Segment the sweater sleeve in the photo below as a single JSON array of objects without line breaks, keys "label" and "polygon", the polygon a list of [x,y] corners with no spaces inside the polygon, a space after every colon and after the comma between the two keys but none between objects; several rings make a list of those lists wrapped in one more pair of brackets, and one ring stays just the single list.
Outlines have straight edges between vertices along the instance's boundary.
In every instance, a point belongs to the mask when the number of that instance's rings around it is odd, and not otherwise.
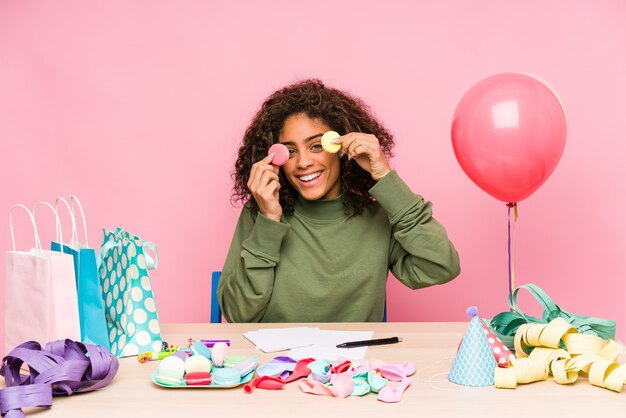
[{"label": "sweater sleeve", "polygon": [[288,224],[271,220],[260,214],[253,215],[248,208],[244,207],[240,215],[218,286],[218,297],[220,306],[228,322],[260,322],[263,317],[272,294],[274,282],[274,269],[279,261],[280,248],[284,237],[290,228]]},{"label": "sweater sleeve", "polygon": [[460,274],[460,266],[459,257],[444,228],[432,215],[432,203],[424,201],[421,196],[414,194],[396,172],[392,171],[384,177],[370,189],[370,193],[387,213],[392,227],[392,235],[389,257],[389,268],[397,279],[407,286],[413,289],[421,288],[450,281]]}]

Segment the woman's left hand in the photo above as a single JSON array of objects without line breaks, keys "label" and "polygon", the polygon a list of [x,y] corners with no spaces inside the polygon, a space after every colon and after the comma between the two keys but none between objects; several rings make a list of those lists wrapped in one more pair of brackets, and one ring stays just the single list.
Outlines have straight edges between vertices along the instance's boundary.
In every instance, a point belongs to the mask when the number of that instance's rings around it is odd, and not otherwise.
[{"label": "woman's left hand", "polygon": [[343,152],[348,155],[348,158],[353,159],[365,170],[371,174],[373,179],[377,181],[393,170],[390,166],[380,146],[380,144],[375,135],[356,132],[351,132],[336,139],[335,142],[341,144]]}]

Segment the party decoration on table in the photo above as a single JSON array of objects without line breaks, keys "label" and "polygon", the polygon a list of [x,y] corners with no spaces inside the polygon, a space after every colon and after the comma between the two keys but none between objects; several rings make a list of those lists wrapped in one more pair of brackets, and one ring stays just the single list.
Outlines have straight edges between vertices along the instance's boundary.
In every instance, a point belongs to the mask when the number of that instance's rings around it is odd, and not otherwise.
[{"label": "party decoration on table", "polygon": [[243,358],[239,361],[235,363],[231,363],[225,362],[225,367],[231,367],[235,369],[239,370],[241,376],[244,376],[255,370],[259,360],[255,357],[247,356],[242,356]]},{"label": "party decoration on table", "polygon": [[464,172],[473,182],[490,195],[506,203],[508,208],[509,262],[509,295],[515,286],[511,255],[511,208],[517,220],[517,204],[537,190],[553,172],[563,154],[566,138],[566,118],[562,103],[556,92],[544,82],[533,76],[517,73],[505,73],[491,76],[479,81],[464,94],[454,112],[451,131],[452,143],[455,155]]},{"label": "party decoration on table", "polygon": [[511,361],[511,367],[507,369],[497,368],[494,373],[495,384],[497,388],[516,388],[517,384],[529,383],[545,379],[552,375],[554,381],[560,384],[569,384],[576,381],[580,373],[586,374],[590,383],[595,386],[621,392],[626,381],[626,364],[619,365],[616,360],[624,347],[611,339],[605,340],[597,336],[579,333],[577,329],[561,317],[556,317],[547,324],[524,324],[519,327],[515,335],[515,343],[517,358]]},{"label": "party decoration on table", "polygon": [[[35,208],[32,213],[27,207],[21,204],[14,204],[9,211],[10,230],[13,247],[11,251],[6,251],[6,258],[4,288],[4,321],[5,353],[25,341],[33,340],[41,343],[62,338],[80,339],[80,325],[76,283],[74,269],[74,261],[72,255],[43,249],[34,216]],[[17,251],[13,225],[14,209],[23,209],[32,225],[34,241],[32,249],[25,251]],[[42,202],[53,211],[57,234],[55,242],[63,242],[63,237],[58,212],[48,203]]]},{"label": "party decoration on table", "polygon": [[185,350],[186,349],[181,349],[177,351],[169,351],[171,352],[171,356],[174,356],[179,358],[185,361],[190,357],[190,352]]},{"label": "party decoration on table", "polygon": [[158,368],[155,373],[155,377],[156,383],[166,386],[174,386],[182,384],[185,374],[185,361],[175,356],[170,356],[161,360]]},{"label": "party decoration on table", "polygon": [[241,380],[241,375],[240,371],[234,368],[224,367],[219,368],[215,368],[213,371],[213,383],[218,386],[227,387],[232,387],[237,386],[242,383]]},{"label": "party decoration on table", "polygon": [[[192,341],[189,347],[192,354],[202,356],[208,359],[209,360],[213,360],[213,354],[212,349],[210,349],[200,342],[196,341]],[[221,367],[221,364],[218,365]]]},{"label": "party decoration on table", "polygon": [[195,355],[188,357],[185,361],[185,373],[188,374],[198,372],[211,372],[213,364],[210,360],[203,356],[199,355]]},{"label": "party decoration on table", "polygon": [[[220,389],[233,388],[249,382],[252,380],[254,373],[253,371],[242,376],[238,369],[233,368],[212,368],[212,372],[193,372],[194,377],[198,373],[209,373],[211,376],[211,381],[207,384],[203,384],[196,382],[192,385],[187,384],[185,380],[187,375],[183,374],[179,380],[165,381],[159,378],[159,371],[155,370],[151,375],[151,379],[153,383],[159,386],[171,389]],[[254,360],[258,363],[258,359]]]},{"label": "party decoration on table", "polygon": [[216,367],[222,367],[224,364],[225,358],[227,354],[229,346],[228,346],[223,342],[218,342],[213,346],[211,350],[212,360]]},{"label": "party decoration on table", "polygon": [[[282,389],[287,383],[297,381],[301,390],[306,393],[338,397],[357,396],[363,396],[371,392],[377,394],[377,399],[383,402],[399,402],[402,398],[404,392],[410,385],[409,377],[415,373],[415,366],[410,361],[403,364],[392,364],[369,360],[354,361],[342,359],[334,363],[327,360],[310,358],[297,361],[285,356],[280,356],[258,367],[257,372],[259,376],[250,383],[244,386],[244,393],[251,393],[256,388],[271,390]],[[400,382],[397,386],[388,385],[389,381]]]},{"label": "party decoration on table", "polygon": [[[410,361],[403,364],[392,364],[373,361],[362,360],[347,371],[338,373],[332,373],[333,367],[332,363],[326,367],[323,360],[316,367],[313,362],[308,366],[313,368],[311,374],[308,378],[297,380],[301,390],[306,393],[339,397],[356,396],[363,396],[370,392],[377,393],[377,400],[388,403],[393,403],[401,401],[404,392],[410,385],[409,377],[415,373],[415,367]],[[390,381],[399,382],[397,386],[393,387],[389,384]],[[330,371],[330,376],[326,373]]]},{"label": "party decoration on table", "polygon": [[316,360],[312,362],[307,366],[311,371],[311,375],[312,379],[322,384],[327,384],[331,379],[333,375],[333,369],[329,360]]},{"label": "party decoration on table", "polygon": [[[217,343],[222,342],[229,346],[230,346],[230,340],[220,339],[201,339],[200,342],[206,346],[206,347],[211,348]],[[189,338],[189,342],[190,346],[191,344],[194,340],[190,339]]]},{"label": "party decoration on table", "polygon": [[244,385],[244,393],[248,394],[252,393],[255,388],[259,388],[269,390],[275,390],[282,389],[286,383],[281,377],[277,377],[266,375],[260,376],[252,380],[251,382]]},{"label": "party decoration on table", "polygon": [[150,361],[161,360],[172,355],[172,351],[161,351],[159,352],[149,352],[141,353],[137,355],[138,360],[140,363],[144,363]]},{"label": "party decoration on table", "polygon": [[481,319],[479,322],[482,327],[495,359],[498,367],[508,367],[511,360],[515,358],[515,356],[510,350],[493,332]]},{"label": "party decoration on table", "polygon": [[273,165],[280,166],[284,165],[289,159],[289,152],[288,148],[284,145],[279,143],[275,143],[270,147],[268,151],[268,155],[274,154],[271,162]]},{"label": "party decoration on table", "polygon": [[212,377],[210,372],[194,372],[190,373],[185,373],[185,382],[187,386],[195,386],[210,385],[212,381]]},{"label": "party decoration on table", "polygon": [[149,352],[139,353],[137,356],[139,362],[144,363],[150,361],[161,360],[171,355],[176,356],[184,360],[188,357],[188,353],[192,353],[190,349],[183,347],[178,347],[177,345],[173,345],[169,346],[167,342],[163,341],[161,347],[161,351],[157,352]]},{"label": "party decoration on table", "polygon": [[321,139],[322,147],[326,152],[331,153],[337,153],[341,148],[341,144],[335,142],[333,141],[341,136],[335,131],[328,131],[323,134]]},{"label": "party decoration on table", "polygon": [[310,363],[316,360],[312,358],[299,359],[293,368],[293,372],[289,376],[285,378],[285,383],[289,383],[309,376],[312,370],[308,367]]},{"label": "party decoration on table", "polygon": [[468,308],[466,312],[471,318],[469,326],[464,336],[447,378],[454,383],[469,386],[488,386],[494,384],[493,376],[494,370],[497,366],[493,353],[481,325],[478,315],[478,309],[474,306]]},{"label": "party decoration on table", "polygon": [[[614,320],[598,318],[570,313],[559,306],[551,299],[549,295],[538,286],[533,284],[526,284],[516,288],[509,297],[509,305],[511,310],[508,312],[502,312],[494,316],[489,323],[490,327],[494,332],[511,350],[515,350],[514,339],[516,332],[521,325],[529,323],[545,324],[557,317],[561,317],[577,329],[580,333],[598,336],[604,339],[611,339],[615,337],[616,329],[616,324]],[[543,310],[541,318],[531,316],[523,313],[519,307],[517,301],[517,296],[520,289],[527,290],[540,305]]]},{"label": "party decoration on table", "polygon": [[224,360],[223,363],[224,367],[233,367],[238,364],[239,364],[244,361],[247,357],[246,355],[233,353],[229,353],[224,356]]},{"label": "party decoration on table", "polygon": [[278,356],[273,358],[270,362],[262,364],[257,368],[257,376],[265,376],[280,377],[286,379],[294,371],[297,361],[287,356]]},{"label": "party decoration on table", "polygon": [[157,268],[158,256],[156,245],[117,227],[115,232],[103,229],[104,239],[98,255],[99,271],[105,303],[105,313],[111,346],[111,352],[118,357],[136,355],[143,352],[160,351],[162,344],[159,321],[148,270]]},{"label": "party decoration on table", "polygon": [[22,408],[36,406],[52,406],[52,395],[69,395],[97,390],[106,386],[114,379],[119,367],[119,362],[106,348],[65,339],[49,342],[43,347],[35,341],[28,341],[17,346],[4,357],[0,369],[0,375],[5,378],[6,388],[0,390],[0,414],[4,417],[18,418],[25,417]]},{"label": "party decoration on table", "polygon": [[[168,388],[194,388],[198,389],[207,388],[211,389],[220,388],[230,388],[242,385],[251,381],[259,361],[257,357],[238,354],[228,353],[228,347],[224,341],[218,341],[211,349],[199,341],[190,340],[190,357],[182,351],[178,351],[162,360],[158,368],[151,374],[151,380],[157,385]],[[178,353],[182,353],[184,357],[175,358]]]},{"label": "party decoration on table", "polygon": [[404,392],[410,385],[410,379],[403,379],[398,385],[394,387],[387,385],[381,389],[378,395],[378,400],[388,403],[393,403],[401,401]]}]

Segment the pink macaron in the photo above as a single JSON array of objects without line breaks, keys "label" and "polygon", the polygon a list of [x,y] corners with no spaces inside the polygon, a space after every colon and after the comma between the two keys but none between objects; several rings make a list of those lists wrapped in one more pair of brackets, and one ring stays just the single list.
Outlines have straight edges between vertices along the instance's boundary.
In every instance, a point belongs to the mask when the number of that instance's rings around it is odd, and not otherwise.
[{"label": "pink macaron", "polygon": [[268,151],[268,155],[274,154],[271,163],[277,166],[282,166],[288,161],[289,157],[289,152],[288,148],[284,145],[279,143],[275,143],[270,147]]},{"label": "pink macaron", "polygon": [[185,376],[185,381],[186,385],[191,386],[209,385],[212,381],[211,373],[207,372],[195,372],[191,373],[187,373]]},{"label": "pink macaron", "polygon": [[222,342],[218,342],[211,348],[213,364],[217,367],[223,367],[224,363],[224,360],[228,350],[228,345]]}]

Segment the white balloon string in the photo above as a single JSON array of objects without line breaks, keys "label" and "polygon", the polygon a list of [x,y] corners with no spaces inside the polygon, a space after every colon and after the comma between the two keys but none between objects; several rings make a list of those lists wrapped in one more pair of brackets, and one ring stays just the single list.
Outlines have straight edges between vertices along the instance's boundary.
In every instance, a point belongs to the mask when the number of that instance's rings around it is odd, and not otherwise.
[{"label": "white balloon string", "polygon": [[[433,389],[439,391],[461,391],[462,389],[452,382],[448,380],[447,376],[454,360],[454,357],[437,360],[433,363],[423,367],[416,371],[416,375],[419,381],[428,384]],[[446,367],[446,371],[441,371],[441,366],[443,363]],[[431,374],[428,372],[435,372]]]}]

